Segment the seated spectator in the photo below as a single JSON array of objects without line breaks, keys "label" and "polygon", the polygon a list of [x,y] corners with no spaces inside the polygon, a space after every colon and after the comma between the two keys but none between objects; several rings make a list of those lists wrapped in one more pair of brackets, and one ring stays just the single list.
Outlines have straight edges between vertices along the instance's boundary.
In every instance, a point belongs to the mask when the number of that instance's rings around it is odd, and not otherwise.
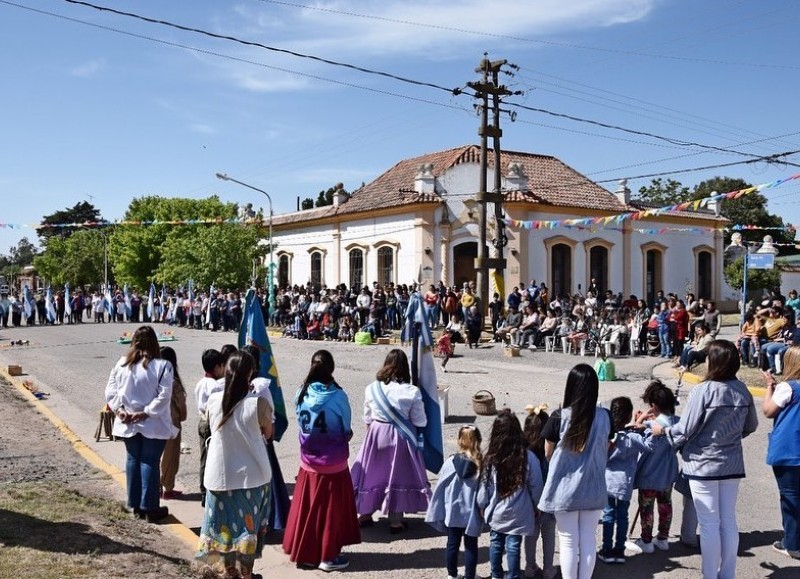
[{"label": "seated spectator", "polygon": [[783,318],[785,322],[777,338],[765,344],[763,350],[765,362],[769,370],[773,374],[778,374],[776,363],[776,358],[780,358],[782,363],[783,355],[788,348],[793,342],[795,338],[796,329],[791,323],[792,313],[784,313]]},{"label": "seated spectator", "polygon": [[754,367],[757,365],[757,361],[759,349],[759,334],[761,330],[760,325],[756,320],[755,316],[752,312],[748,312],[745,316],[745,321],[740,331],[739,342],[739,347],[742,363],[744,365],[748,365]]},{"label": "seated spectator", "polygon": [[353,341],[354,335],[351,324],[351,320],[349,315],[344,315],[341,319],[340,326],[339,324],[338,340],[348,342]]},{"label": "seated spectator", "polygon": [[679,371],[689,371],[694,364],[705,362],[709,345],[714,339],[710,333],[710,329],[704,321],[695,326],[695,338],[690,345],[685,346],[680,356],[679,367]]},{"label": "seated spectator", "polygon": [[782,315],[781,309],[772,306],[757,309],[756,316],[756,320],[762,325],[762,330],[759,336],[759,355],[757,361],[760,368],[767,369],[767,363],[763,349],[768,343],[776,341],[779,337],[782,330],[786,323],[786,320]]},{"label": "seated spectator", "polygon": [[312,314],[310,319],[306,327],[306,338],[310,340],[316,340],[320,338],[321,332],[321,327],[319,319],[316,314]]},{"label": "seated spectator", "polygon": [[522,321],[522,316],[515,307],[509,305],[509,311],[504,321],[500,325],[495,335],[495,341],[511,344],[515,336],[518,331]]},{"label": "seated spectator", "polygon": [[558,319],[553,310],[547,310],[545,315],[541,309],[540,312],[540,325],[537,339],[537,343],[541,343],[545,337],[552,336],[555,334],[558,326]]},{"label": "seated spectator", "polygon": [[538,330],[539,320],[538,313],[529,305],[524,308],[522,321],[516,338],[515,345],[519,347],[528,347],[535,350],[538,337]]},{"label": "seated spectator", "polygon": [[573,355],[578,355],[583,345],[588,338],[588,327],[585,321],[580,317],[576,323],[575,323],[571,332],[567,336],[567,340],[572,346]]}]

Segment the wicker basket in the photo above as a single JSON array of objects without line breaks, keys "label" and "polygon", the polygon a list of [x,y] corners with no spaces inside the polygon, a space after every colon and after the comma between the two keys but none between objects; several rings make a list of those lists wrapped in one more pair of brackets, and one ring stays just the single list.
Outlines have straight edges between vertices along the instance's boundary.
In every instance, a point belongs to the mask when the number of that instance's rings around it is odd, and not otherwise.
[{"label": "wicker basket", "polygon": [[492,416],[497,414],[495,398],[492,393],[487,390],[480,390],[473,395],[472,400],[474,412],[479,415]]}]

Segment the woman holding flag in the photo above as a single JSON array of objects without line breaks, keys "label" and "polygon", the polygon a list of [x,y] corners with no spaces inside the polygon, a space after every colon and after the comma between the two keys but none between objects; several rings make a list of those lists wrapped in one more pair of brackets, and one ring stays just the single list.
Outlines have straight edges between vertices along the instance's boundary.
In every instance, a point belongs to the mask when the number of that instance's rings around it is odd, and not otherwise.
[{"label": "woman holding flag", "polygon": [[399,534],[405,530],[406,524],[403,520],[403,513],[426,512],[431,492],[427,478],[422,450],[422,433],[417,430],[428,425],[421,389],[412,383],[409,363],[405,353],[399,349],[392,349],[377,374],[377,380],[366,388],[363,415],[367,428],[365,439],[352,468],[352,475],[356,498],[356,505],[362,527],[373,524],[372,513],[379,510],[388,515],[390,533]]}]

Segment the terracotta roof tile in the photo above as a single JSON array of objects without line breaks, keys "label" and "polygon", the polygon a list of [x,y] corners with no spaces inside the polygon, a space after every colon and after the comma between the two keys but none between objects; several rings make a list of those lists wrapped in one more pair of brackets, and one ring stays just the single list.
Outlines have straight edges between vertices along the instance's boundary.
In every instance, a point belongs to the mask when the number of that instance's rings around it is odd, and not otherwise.
[{"label": "terracotta roof tile", "polygon": [[[401,161],[369,183],[352,194],[351,198],[337,207],[331,206],[275,216],[272,221],[276,226],[308,222],[335,216],[352,214],[385,208],[424,203],[441,203],[448,192],[437,189],[436,193],[422,194],[414,192],[414,181],[421,165],[431,163],[433,175],[439,178],[448,170],[461,164],[478,164],[480,160],[480,147],[476,145],[466,145],[457,148],[431,153]],[[635,206],[622,204],[616,196],[553,156],[510,151],[501,151],[501,164],[503,175],[507,175],[509,163],[516,163],[522,166],[522,176],[527,179],[527,187],[523,190],[507,192],[506,196],[507,202],[522,202],[559,207],[585,208],[590,213],[598,210],[617,213],[636,210]],[[488,163],[490,184],[494,165],[493,153],[490,148]]]}]

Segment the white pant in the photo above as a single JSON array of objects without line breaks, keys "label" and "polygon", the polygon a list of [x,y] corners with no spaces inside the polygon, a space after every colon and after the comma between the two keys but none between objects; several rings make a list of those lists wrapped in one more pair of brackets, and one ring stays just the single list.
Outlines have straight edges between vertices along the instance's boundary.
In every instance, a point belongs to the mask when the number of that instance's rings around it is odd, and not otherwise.
[{"label": "white pant", "polygon": [[703,579],[734,579],[739,538],[736,516],[736,504],[740,479],[716,480],[693,480],[689,481],[700,529],[701,543],[702,573]]},{"label": "white pant", "polygon": [[602,510],[586,510],[583,511],[559,512],[555,513],[557,527],[559,538],[559,549],[562,579],[591,579],[595,565],[597,545],[596,538],[596,532]]}]

